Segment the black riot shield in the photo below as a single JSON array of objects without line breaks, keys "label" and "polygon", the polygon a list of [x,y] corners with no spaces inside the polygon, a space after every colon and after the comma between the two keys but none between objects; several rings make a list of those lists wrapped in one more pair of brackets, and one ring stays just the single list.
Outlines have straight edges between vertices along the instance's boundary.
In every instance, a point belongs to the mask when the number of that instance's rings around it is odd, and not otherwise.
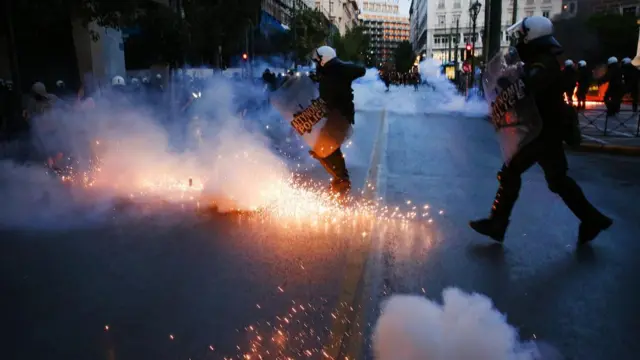
[{"label": "black riot shield", "polygon": [[511,48],[505,53],[499,53],[488,62],[482,80],[485,97],[491,108],[491,119],[498,135],[504,161],[508,164],[515,154],[539,135],[542,128],[542,120],[539,114],[534,98],[527,88],[524,79],[524,69],[515,49]]},{"label": "black riot shield", "polygon": [[352,132],[352,126],[349,120],[343,117],[339,112],[328,109],[325,102],[321,99],[316,85],[307,75],[292,76],[272,95],[270,100],[272,104],[306,142],[317,157],[324,158],[328,156],[341,146],[350,136]]}]

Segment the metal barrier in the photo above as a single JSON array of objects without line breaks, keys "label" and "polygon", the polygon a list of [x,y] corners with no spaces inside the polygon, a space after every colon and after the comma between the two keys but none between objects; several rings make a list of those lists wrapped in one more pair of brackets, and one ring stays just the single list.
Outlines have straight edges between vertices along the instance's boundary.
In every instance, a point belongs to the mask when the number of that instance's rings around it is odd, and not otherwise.
[{"label": "metal barrier", "polygon": [[624,109],[615,115],[609,115],[606,109],[599,109],[587,109],[579,112],[579,117],[586,121],[580,121],[580,127],[582,131],[592,128],[602,132],[602,136],[613,136],[636,137],[640,137],[640,112],[636,112]]}]

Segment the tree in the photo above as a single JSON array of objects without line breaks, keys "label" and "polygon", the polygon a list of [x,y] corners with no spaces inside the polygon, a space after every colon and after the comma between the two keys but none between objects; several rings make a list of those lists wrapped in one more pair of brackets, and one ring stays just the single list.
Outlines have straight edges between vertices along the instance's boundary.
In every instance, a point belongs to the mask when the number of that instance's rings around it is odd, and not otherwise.
[{"label": "tree", "polygon": [[339,57],[344,60],[359,63],[367,63],[368,54],[367,54],[370,44],[370,37],[364,31],[364,27],[360,26],[348,30],[343,37],[338,34],[334,35],[332,42],[333,46],[336,50]]},{"label": "tree", "polygon": [[185,19],[189,25],[190,43],[190,58],[201,63],[217,64],[221,57],[225,59],[244,51],[247,46],[247,39],[250,43],[253,38],[253,30],[259,26],[260,0],[184,0],[183,4],[185,15]]},{"label": "tree", "polygon": [[597,14],[588,19],[587,24],[589,28],[593,29],[599,41],[600,55],[603,59],[611,56],[624,57],[633,56],[636,52],[638,33],[637,17],[630,15],[608,14]]},{"label": "tree", "polygon": [[394,49],[394,59],[396,72],[397,71],[401,73],[408,72],[413,66],[415,59],[415,54],[412,46],[409,41],[404,41],[399,43],[396,49]]},{"label": "tree", "polygon": [[182,64],[188,44],[188,25],[176,11],[165,6],[150,2],[144,8],[140,8],[137,15],[121,25],[134,27],[139,31],[128,38],[125,43],[125,48],[127,68],[147,68],[153,64],[160,63]]},{"label": "tree", "polygon": [[61,19],[69,19],[78,20],[85,26],[94,21],[101,26],[116,28],[121,27],[125,19],[131,19],[135,18],[137,10],[147,1],[138,0],[124,1],[102,0],[30,0],[28,1],[13,1],[13,11],[16,19],[20,19],[21,23],[26,22],[35,29],[43,30],[51,26],[57,25]]},{"label": "tree", "polygon": [[304,9],[297,11],[294,15],[294,20],[291,31],[289,33],[293,52],[293,56],[296,62],[301,63],[307,62],[309,56],[314,49],[326,43],[330,34],[330,24],[328,20],[321,11],[314,9]]},{"label": "tree", "polygon": [[623,57],[635,54],[637,43],[637,26],[635,16],[631,16],[615,14],[596,14],[587,18],[579,17],[568,19],[560,19],[554,22],[555,36],[562,45],[564,52],[564,57],[575,60],[585,60],[589,63],[601,63],[611,56]]}]

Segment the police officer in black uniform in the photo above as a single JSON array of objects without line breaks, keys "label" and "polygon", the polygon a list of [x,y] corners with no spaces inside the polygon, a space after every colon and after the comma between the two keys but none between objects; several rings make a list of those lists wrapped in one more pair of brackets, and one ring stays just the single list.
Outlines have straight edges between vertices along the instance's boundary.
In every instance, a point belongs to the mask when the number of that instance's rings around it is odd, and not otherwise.
[{"label": "police officer in black uniform", "polygon": [[624,93],[624,85],[622,73],[620,65],[616,57],[610,57],[607,62],[607,71],[605,77],[601,81],[601,83],[608,82],[608,86],[604,97],[604,101],[607,108],[607,116],[614,116],[620,112],[621,104]]},{"label": "police officer in black uniform", "polygon": [[579,229],[578,244],[586,244],[595,238],[599,233],[612,225],[612,220],[601,213],[588,201],[578,184],[567,174],[568,166],[562,141],[567,137],[566,116],[568,107],[563,98],[564,87],[561,69],[556,57],[562,50],[560,45],[553,36],[553,26],[550,20],[539,15],[525,18],[510,28],[519,38],[516,46],[520,59],[524,62],[525,86],[533,95],[543,122],[541,133],[535,140],[525,146],[514,156],[509,164],[504,164],[498,174],[499,186],[489,218],[469,222],[470,226],[479,233],[490,237],[498,242],[502,242],[509,223],[509,218],[520,191],[522,174],[536,163],[542,167],[549,189],[560,196],[565,203],[581,222]]},{"label": "police officer in black uniform", "polygon": [[577,74],[574,63],[572,60],[569,59],[565,61],[565,66],[563,70],[563,75],[565,86],[565,95],[569,104],[573,106],[573,95],[575,91],[577,79]]},{"label": "police officer in black uniform", "polygon": [[585,60],[581,60],[578,62],[577,81],[578,85],[576,94],[578,102],[578,109],[585,109],[586,105],[586,97],[591,81],[591,73],[588,68]]},{"label": "police officer in black uniform", "polygon": [[[336,50],[328,46],[322,46],[314,51],[313,58],[317,65],[316,78],[319,84],[320,98],[325,101],[330,112],[337,112],[344,121],[348,121],[353,125],[355,116],[355,112],[352,82],[358,78],[365,75],[365,68],[351,63],[344,62],[337,58]],[[321,163],[334,178],[331,183],[332,192],[342,195],[349,193],[351,185],[342,150],[339,148],[326,158],[318,159]]]}]

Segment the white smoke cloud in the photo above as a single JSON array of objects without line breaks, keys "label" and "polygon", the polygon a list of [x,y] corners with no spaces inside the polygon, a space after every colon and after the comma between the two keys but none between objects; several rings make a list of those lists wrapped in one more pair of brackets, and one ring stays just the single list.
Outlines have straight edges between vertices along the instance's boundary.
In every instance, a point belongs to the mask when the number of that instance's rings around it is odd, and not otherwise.
[{"label": "white smoke cloud", "polygon": [[440,73],[440,66],[434,59],[426,59],[420,63],[419,68],[422,79],[433,85],[434,90],[424,84],[417,93],[412,86],[405,86],[392,87],[388,93],[383,83],[379,78],[377,69],[368,69],[365,76],[354,83],[356,109],[365,110],[379,110],[386,109],[391,112],[410,115],[449,114],[477,117],[486,115],[488,110],[487,104],[481,99],[468,100],[458,93],[453,83]]},{"label": "white smoke cloud", "polygon": [[550,346],[538,346],[531,342],[520,342],[516,330],[508,324],[504,316],[494,308],[490,299],[480,294],[468,294],[456,288],[449,288],[443,291],[443,304],[439,304],[422,297],[409,295],[394,295],[383,305],[382,312],[375,326],[373,337],[374,352],[376,360],[559,360],[563,358]]},{"label": "white smoke cloud", "polygon": [[[90,111],[53,111],[46,117],[32,122],[32,147],[53,154],[59,152],[79,158],[80,164],[74,166],[81,173],[88,171],[92,156],[100,159],[99,170],[91,171],[92,185],[86,188],[61,183],[59,177],[47,173],[47,169],[41,161],[22,166],[7,160],[2,162],[0,223],[9,226],[76,226],[79,214],[107,215],[114,205],[124,199],[131,202],[152,200],[167,203],[198,202],[204,205],[215,202],[222,211],[232,208],[247,209],[263,205],[265,188],[285,181],[289,175],[287,165],[273,145],[273,140],[264,135],[266,125],[275,132],[290,127],[271,112],[261,112],[260,120],[253,123],[239,115],[239,105],[249,99],[267,102],[261,87],[235,83],[223,77],[216,77],[207,87],[193,109],[198,116],[189,120],[190,124],[164,125],[163,114],[138,104],[119,107],[102,99],[96,99],[98,106]],[[189,146],[185,149],[179,148],[182,140]],[[82,183],[82,174],[74,179]]]},{"label": "white smoke cloud", "polygon": [[[290,175],[290,168],[307,168],[316,162],[307,153],[307,146],[276,111],[267,106],[241,114],[240,104],[252,103],[255,107],[268,101],[262,84],[256,85],[234,81],[219,75],[208,81],[192,110],[198,116],[191,116],[187,123],[167,123],[168,114],[157,109],[146,107],[134,102],[126,106],[113,104],[100,97],[95,99],[99,106],[91,110],[52,113],[50,128],[42,119],[32,122],[32,147],[54,153],[72,154],[80,163],[73,166],[80,174],[75,180],[84,182],[82,173],[91,170],[91,187],[82,188],[61,184],[58,177],[48,174],[44,164],[18,165],[8,160],[0,164],[3,168],[1,196],[4,200],[0,206],[0,224],[23,226],[76,226],[89,218],[100,219],[109,216],[115,205],[123,202],[143,202],[156,201],[172,203],[195,202],[205,207],[214,201],[222,211],[233,208],[248,209],[260,206],[270,198],[265,189],[272,189]],[[410,114],[465,112],[472,114],[484,112],[486,107],[470,102],[456,94],[452,84],[439,74],[437,65],[425,62],[421,66],[424,77],[437,87],[435,91],[423,90],[415,93],[411,87],[394,89],[386,94],[375,69],[368,70],[366,76],[354,83],[356,111],[374,111],[383,109]],[[370,154],[362,154],[353,138],[351,144],[345,145],[348,165],[367,166]],[[286,64],[265,62],[256,67],[256,72],[268,67],[275,70]],[[356,122],[355,131],[362,126],[371,126],[364,122]]]}]

